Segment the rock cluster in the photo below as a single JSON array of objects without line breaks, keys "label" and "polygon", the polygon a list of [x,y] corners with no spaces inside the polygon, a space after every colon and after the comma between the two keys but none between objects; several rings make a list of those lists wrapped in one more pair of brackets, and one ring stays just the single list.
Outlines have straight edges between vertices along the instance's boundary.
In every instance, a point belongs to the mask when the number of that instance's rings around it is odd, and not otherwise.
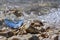
[{"label": "rock cluster", "polygon": [[[60,29],[55,28],[55,26],[53,24],[51,25],[51,24],[49,24],[50,22],[52,20],[50,19],[50,21],[46,23],[47,20],[44,23],[43,21],[39,20],[42,19],[40,15],[40,19],[38,18],[36,20],[34,16],[31,16],[31,17],[29,15],[25,17],[24,13],[23,12],[19,12],[19,10],[16,9],[8,10],[8,11],[3,12],[2,14],[4,13],[3,18],[1,16],[0,25],[2,27],[0,30],[0,40],[60,40],[59,38],[60,38]],[[20,19],[24,20],[24,23],[18,28],[16,29],[10,28],[9,26],[6,26],[7,24],[5,26],[4,19],[6,19],[6,18],[16,23],[15,21],[16,21]],[[54,11],[55,13],[57,13]],[[51,15],[52,17],[53,15]],[[59,11],[56,11],[59,12]],[[50,14],[47,14],[50,15]],[[47,16],[45,15],[45,16]],[[31,17],[33,17],[31,18]],[[34,18],[32,19],[32,18]],[[55,15],[56,16],[56,15]],[[53,18],[52,18],[53,19]],[[56,20],[57,20],[57,19]],[[53,22],[52,22],[53,23]],[[3,27],[2,27],[3,26]],[[56,27],[57,27],[57,26]]]}]

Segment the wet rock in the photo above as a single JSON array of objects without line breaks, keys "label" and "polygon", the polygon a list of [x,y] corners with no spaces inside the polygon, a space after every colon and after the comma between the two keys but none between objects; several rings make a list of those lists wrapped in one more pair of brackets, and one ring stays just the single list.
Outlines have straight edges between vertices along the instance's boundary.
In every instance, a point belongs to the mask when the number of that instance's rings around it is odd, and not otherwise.
[{"label": "wet rock", "polygon": [[0,29],[2,29],[4,24],[3,25],[4,21],[2,20],[0,20]]},{"label": "wet rock", "polygon": [[12,32],[7,32],[6,35],[7,38],[11,37],[15,34]]},{"label": "wet rock", "polygon": [[36,36],[32,36],[32,37],[28,39],[30,40],[38,40],[40,39]]},{"label": "wet rock", "polygon": [[0,21],[0,26],[2,26],[3,22],[4,21]]},{"label": "wet rock", "polygon": [[41,32],[33,27],[28,27],[30,28],[26,29],[27,33],[31,33],[35,34]]}]

